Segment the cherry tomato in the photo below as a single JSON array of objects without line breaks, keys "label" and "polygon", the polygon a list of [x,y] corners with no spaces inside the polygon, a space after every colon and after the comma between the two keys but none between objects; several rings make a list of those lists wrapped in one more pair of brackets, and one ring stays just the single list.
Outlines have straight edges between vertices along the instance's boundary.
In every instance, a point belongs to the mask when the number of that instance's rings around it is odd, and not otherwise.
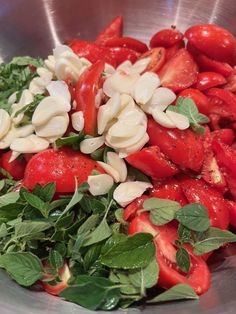
[{"label": "cherry tomato", "polygon": [[203,93],[196,89],[192,88],[188,88],[180,92],[178,96],[185,97],[183,98],[189,97],[193,100],[198,108],[199,112],[200,112],[207,115],[208,113],[209,115],[209,108],[208,110],[209,105],[209,101],[208,99]]},{"label": "cherry tomato", "polygon": [[234,71],[231,75],[227,77],[227,82],[223,87],[223,89],[227,90],[233,93],[236,93],[236,70],[234,70]]},{"label": "cherry tomato", "polygon": [[202,135],[195,134],[189,129],[183,131],[176,129],[168,129],[157,124],[153,119],[149,119],[147,131],[149,136],[149,141],[150,145],[154,145],[158,146],[163,153],[173,162],[182,167],[191,169],[195,171],[199,171],[201,169],[204,158],[204,150],[203,146]]},{"label": "cherry tomato", "polygon": [[201,24],[203,25],[198,25],[190,27],[185,33],[185,36],[191,44],[197,48],[201,52],[209,57],[221,62],[232,62],[235,52],[236,46],[236,42],[234,37],[231,33],[224,29],[218,26],[211,24]]},{"label": "cherry tomato", "polygon": [[166,48],[166,59],[167,61],[171,59],[177,52],[179,49],[180,51],[180,49],[185,47],[185,44],[183,40],[174,45],[170,47]]},{"label": "cherry tomato", "polygon": [[143,204],[145,200],[149,198],[147,195],[142,195],[142,196],[137,198],[125,208],[124,209],[123,214],[123,218],[125,221],[129,221],[134,218],[138,210],[139,210],[143,208]]},{"label": "cherry tomato", "polygon": [[139,53],[131,49],[120,47],[115,47],[111,48],[107,48],[109,51],[110,55],[115,61],[115,62],[117,66],[123,62],[127,60],[131,61],[132,63],[136,62],[140,55]]},{"label": "cherry tomato", "polygon": [[167,48],[173,46],[183,40],[183,34],[179,31],[173,28],[170,29],[164,29],[154,34],[150,41],[150,46],[151,48],[158,47],[163,47]]},{"label": "cherry tomato", "polygon": [[96,125],[97,127],[97,109],[95,103],[96,96],[99,88],[101,84],[102,77],[102,73],[105,65],[103,61],[98,61],[86,70],[80,77],[77,84],[75,92],[76,107],[76,111],[82,111],[84,115],[84,134],[95,135],[97,130]]},{"label": "cherry tomato", "polygon": [[229,210],[230,222],[230,224],[234,226],[235,228],[236,226],[236,203],[232,201],[227,201]]},{"label": "cherry tomato", "polygon": [[196,81],[198,73],[198,69],[197,65],[190,54],[185,48],[178,50],[176,54],[163,66],[159,72],[159,74],[162,86],[167,87],[175,91],[180,91],[189,87]]},{"label": "cherry tomato", "polygon": [[108,39],[113,38],[121,37],[122,36],[123,28],[123,17],[121,16],[117,16],[110,24],[106,26],[104,30],[98,35],[96,39],[96,43],[100,45],[104,44]]},{"label": "cherry tomato", "polygon": [[160,150],[158,146],[149,146],[151,147],[144,148],[140,151],[134,153],[126,157],[126,161],[135,168],[139,169],[140,171],[149,176],[153,179],[157,179],[172,176],[178,173],[180,171],[179,170],[176,165],[171,162]]},{"label": "cherry tomato", "polygon": [[225,84],[227,82],[224,76],[218,73],[214,72],[203,72],[198,74],[197,81],[194,85],[194,87],[201,91],[214,87]]},{"label": "cherry tomato", "polygon": [[225,77],[227,77],[232,74],[234,70],[233,69],[228,63],[219,62],[208,57],[202,54],[199,54],[199,55],[195,57],[195,61],[196,61],[201,71],[211,71],[216,72],[224,76]]},{"label": "cherry tomato", "polygon": [[88,176],[91,175],[92,171],[96,170],[102,173],[104,173],[103,169],[94,161],[87,156],[82,154],[67,147],[66,148],[62,148],[57,151],[50,149],[40,152],[34,155],[27,165],[25,171],[25,175],[23,180],[23,184],[27,189],[32,190],[37,182],[38,184],[44,185],[50,182],[56,182],[56,192],[61,193],[73,193],[75,189],[75,176],[77,179],[78,185],[82,184],[82,183],[87,181]]},{"label": "cherry tomato", "polygon": [[166,60],[166,49],[161,47],[162,48],[154,48],[148,51],[140,56],[140,59],[146,58],[150,58],[150,61],[148,65],[145,70],[146,71],[151,71],[156,73],[161,69],[164,64]]},{"label": "cherry tomato", "polygon": [[9,151],[2,154],[1,159],[0,166],[8,172],[10,173],[14,180],[21,180],[24,176],[25,169],[26,165],[27,164],[25,158],[21,156],[14,160],[15,161],[9,162],[12,154],[12,151]]},{"label": "cherry tomato", "polygon": [[189,203],[199,203],[205,206],[208,210],[208,214],[211,222],[211,226],[216,227],[222,229],[227,229],[229,222],[229,213],[227,204],[220,192],[210,186],[202,180],[188,178],[184,176],[179,182],[187,199]]},{"label": "cherry tomato", "polygon": [[183,206],[187,205],[188,203],[186,198],[177,180],[173,178],[167,178],[167,179],[155,181],[153,183],[153,187],[150,191],[150,196],[153,197],[164,199],[168,199],[173,200],[178,202]]},{"label": "cherry tomato", "polygon": [[225,128],[225,129],[216,130],[210,133],[211,142],[212,140],[216,140],[221,142],[230,146],[233,144],[235,138],[235,134],[233,130]]},{"label": "cherry tomato", "polygon": [[121,47],[126,48],[142,53],[146,52],[148,49],[147,45],[144,43],[136,39],[129,37],[122,37],[118,38],[111,38],[106,41],[105,44],[106,47]]},{"label": "cherry tomato", "polygon": [[[58,270],[58,274],[61,280],[62,281],[55,284],[56,285],[51,285],[50,283],[42,281],[41,283],[42,283],[43,288],[47,293],[58,296],[62,291],[68,287],[68,282],[71,276],[71,274],[68,266],[67,263],[63,263],[65,264]],[[43,277],[45,279],[49,279],[53,280],[55,279],[54,275],[50,274],[44,274]],[[50,267],[46,265],[44,265],[44,270],[46,271],[51,268]]]},{"label": "cherry tomato", "polygon": [[159,226],[152,224],[147,213],[143,213],[143,214],[136,216],[131,223],[128,230],[129,234],[133,234],[143,232],[151,233],[154,237],[154,241],[156,246],[156,257],[159,268],[159,274],[158,285],[164,288],[169,288],[177,284],[182,283],[190,285],[194,289],[197,294],[202,294],[208,290],[210,286],[210,273],[207,265],[201,257],[196,256],[189,250],[188,250],[191,260],[191,268],[189,273],[183,273],[176,264],[176,250],[175,242],[178,238],[177,233],[177,229],[174,225],[170,224]]}]

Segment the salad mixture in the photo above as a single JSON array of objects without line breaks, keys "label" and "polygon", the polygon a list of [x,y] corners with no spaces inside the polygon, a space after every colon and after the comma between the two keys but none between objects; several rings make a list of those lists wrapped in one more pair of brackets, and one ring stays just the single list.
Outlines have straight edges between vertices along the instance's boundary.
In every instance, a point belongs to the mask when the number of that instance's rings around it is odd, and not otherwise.
[{"label": "salad mixture", "polygon": [[48,292],[92,310],[100,309],[109,310],[120,307],[124,308],[140,302],[153,303],[183,299],[196,299],[210,288],[210,274],[207,262],[213,251],[236,240],[236,234],[232,231],[236,224],[236,40],[230,32],[218,26],[211,24],[192,26],[183,34],[174,27],[158,31],[151,39],[148,45],[136,39],[122,36],[123,17],[118,16],[98,36],[95,43],[72,38],[66,45],[57,46],[46,60],[24,57],[14,57],[11,62],[0,64],[0,267],[6,270],[10,277],[22,286]]}]

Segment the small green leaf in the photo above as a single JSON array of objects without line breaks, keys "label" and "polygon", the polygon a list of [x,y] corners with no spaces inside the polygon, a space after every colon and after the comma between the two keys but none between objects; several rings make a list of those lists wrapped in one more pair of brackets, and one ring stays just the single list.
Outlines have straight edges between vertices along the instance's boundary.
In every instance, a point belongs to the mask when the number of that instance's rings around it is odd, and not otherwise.
[{"label": "small green leaf", "polygon": [[80,226],[77,232],[77,235],[79,235],[83,234],[87,232],[89,232],[96,227],[99,221],[99,215],[95,214],[97,215],[92,215],[88,217],[86,221]]},{"label": "small green leaf", "polygon": [[12,180],[13,178],[11,174],[4,169],[5,168],[0,167],[0,174],[1,174],[5,177]]},{"label": "small green leaf", "polygon": [[40,233],[52,227],[52,225],[51,224],[47,222],[37,221],[23,221],[25,222],[21,222],[15,225],[15,232],[14,237],[17,239],[21,238],[34,239],[35,236]]},{"label": "small green leaf", "polygon": [[176,255],[176,261],[178,265],[181,269],[184,272],[188,273],[190,271],[191,261],[190,257],[188,253],[184,248],[181,248],[177,250]]},{"label": "small green leaf", "polygon": [[4,195],[0,196],[0,206],[4,206],[9,204],[16,203],[19,198],[19,193],[17,192],[10,192]]},{"label": "small green leaf", "polygon": [[15,57],[11,60],[11,64],[14,64],[19,66],[23,66],[32,65],[36,67],[40,67],[43,66],[43,60],[38,58],[38,59],[30,57],[31,56],[18,56],[20,57]]},{"label": "small green leaf", "polygon": [[50,250],[49,253],[49,263],[53,268],[57,270],[58,269],[63,266],[64,261],[61,255],[58,251],[54,250]]},{"label": "small green leaf", "polygon": [[210,223],[208,215],[208,211],[206,207],[200,204],[195,203],[193,204],[189,204],[180,209],[176,212],[175,217],[182,225],[192,230],[201,232],[206,230],[210,227]]},{"label": "small green leaf", "polygon": [[180,224],[179,223],[178,231],[178,235],[180,238],[183,244],[184,243],[188,243],[192,241],[191,235],[191,231],[187,228]]},{"label": "small green leaf", "polygon": [[43,186],[36,184],[34,188],[33,193],[34,194],[39,197],[39,198],[45,202],[50,202],[53,198],[54,195],[56,191],[56,186],[55,182],[51,182]]},{"label": "small green leaf", "polygon": [[124,209],[122,208],[118,208],[115,212],[115,216],[117,221],[122,224],[125,225],[127,225],[127,222],[123,219],[123,215]]},{"label": "small green leaf", "polygon": [[3,238],[7,236],[8,234],[8,232],[7,227],[5,223],[2,223],[0,226],[0,238]]},{"label": "small green leaf", "polygon": [[199,298],[192,288],[189,286],[185,284],[178,284],[176,285],[164,292],[160,294],[154,298],[146,302],[149,303],[155,303],[171,301],[189,299],[199,299]]},{"label": "small green leaf", "polygon": [[62,138],[57,139],[55,143],[56,145],[56,147],[67,146],[72,146],[76,145],[76,148],[84,138],[84,133],[82,131],[78,134],[74,133],[70,134],[70,136]]},{"label": "small green leaf", "polygon": [[132,167],[132,166],[129,165],[128,168],[128,177],[135,181],[139,181],[146,182],[150,183],[150,179],[142,172],[137,169]]},{"label": "small green leaf", "polygon": [[106,239],[111,236],[112,233],[110,228],[108,225],[106,220],[104,218],[102,221],[95,230],[91,233],[89,235],[85,241],[84,240],[83,246],[88,246],[92,244],[97,243]]}]

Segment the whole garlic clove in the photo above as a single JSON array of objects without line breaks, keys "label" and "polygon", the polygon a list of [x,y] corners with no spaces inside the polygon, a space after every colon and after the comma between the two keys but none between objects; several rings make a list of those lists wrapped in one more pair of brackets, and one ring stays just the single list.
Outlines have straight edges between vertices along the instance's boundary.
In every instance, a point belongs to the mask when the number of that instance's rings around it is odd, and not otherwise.
[{"label": "whole garlic clove", "polygon": [[136,82],[134,86],[134,90],[133,92],[134,98],[137,103],[141,105],[147,103],[151,98],[155,90],[159,85],[160,87],[160,80],[157,74],[156,74],[152,72],[144,72],[146,73],[142,74]]},{"label": "whole garlic clove", "polygon": [[104,144],[105,140],[104,136],[99,136],[101,137],[97,137],[85,139],[80,143],[80,151],[85,154],[90,154],[92,153],[99,148]]},{"label": "whole garlic clove", "polygon": [[88,176],[88,180],[87,181],[90,187],[89,188],[89,192],[94,196],[102,195],[107,194],[112,187],[114,183],[113,179],[110,175],[106,174],[99,174],[101,175]]}]

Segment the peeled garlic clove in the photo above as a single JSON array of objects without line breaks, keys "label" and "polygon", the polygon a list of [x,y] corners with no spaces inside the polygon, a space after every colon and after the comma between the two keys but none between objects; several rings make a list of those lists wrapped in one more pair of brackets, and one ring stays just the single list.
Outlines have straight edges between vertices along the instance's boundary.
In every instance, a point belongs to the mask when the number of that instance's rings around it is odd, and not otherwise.
[{"label": "peeled garlic clove", "polygon": [[36,108],[32,117],[32,121],[33,125],[38,126],[42,125],[48,122],[51,118],[55,116],[60,115],[66,112],[69,112],[71,108],[70,103],[67,101],[62,97],[48,96],[43,99]]},{"label": "peeled garlic clove", "polygon": [[45,92],[45,86],[44,86],[40,84],[37,83],[39,83],[36,79],[35,77],[30,83],[29,86],[29,90],[33,95],[42,94]]},{"label": "peeled garlic clove", "polygon": [[126,164],[124,160],[120,158],[118,154],[114,152],[108,152],[107,155],[107,163],[119,173],[119,176],[120,182],[124,182],[126,180],[127,176],[127,168]]},{"label": "peeled garlic clove", "polygon": [[55,57],[53,55],[49,55],[47,59],[45,60],[44,61],[44,66],[53,74],[55,70]]},{"label": "peeled garlic clove", "polygon": [[126,157],[130,154],[134,153],[142,149],[147,142],[149,141],[149,137],[147,133],[145,133],[143,137],[135,144],[127,147],[120,150],[119,151],[119,155],[121,158],[125,158]]},{"label": "peeled garlic clove", "polygon": [[14,139],[10,146],[11,150],[12,150],[19,153],[36,153],[40,151],[42,151],[48,148],[49,146],[49,142],[46,140],[41,138],[34,134],[24,138],[18,138]]},{"label": "peeled garlic clove", "polygon": [[144,104],[148,102],[151,98],[155,90],[160,84],[160,80],[157,74],[156,74],[152,72],[147,72],[143,74],[139,77],[139,78],[135,84],[133,93],[135,101],[139,104]]},{"label": "peeled garlic clove", "polygon": [[116,70],[121,71],[119,70],[126,72],[128,75],[130,68],[131,70],[132,65],[131,61],[127,60],[126,60],[120,64],[117,68]]},{"label": "peeled garlic clove", "polygon": [[14,92],[14,93],[10,95],[8,99],[8,103],[12,105],[13,104],[16,102],[17,98],[17,92]]},{"label": "peeled garlic clove", "polygon": [[21,153],[14,151],[12,151],[11,158],[10,156],[9,163],[10,163],[17,159],[21,154]]},{"label": "peeled garlic clove", "polygon": [[108,133],[111,136],[119,137],[124,138],[131,137],[135,135],[136,133],[136,128],[132,125],[126,123],[121,120],[115,123],[109,128]]},{"label": "peeled garlic clove", "polygon": [[97,137],[85,139],[80,143],[80,151],[85,154],[90,154],[92,153],[103,145],[105,140],[103,135],[99,137]]},{"label": "peeled garlic clove", "polygon": [[140,197],[147,189],[152,187],[153,186],[149,183],[139,181],[136,181],[132,182],[126,182],[122,183],[114,190],[113,197],[118,204],[123,207],[127,206],[129,204],[138,197]]},{"label": "peeled garlic clove", "polygon": [[120,181],[120,177],[119,174],[116,169],[115,169],[111,166],[103,162],[99,161],[96,162],[106,171],[107,175],[108,174],[113,178],[116,183]]},{"label": "peeled garlic clove", "polygon": [[61,97],[65,99],[65,101],[69,102],[70,104],[71,100],[71,95],[68,88],[68,85],[63,81],[57,80],[59,81],[51,81],[46,87],[46,88],[48,91],[50,96],[57,97]]},{"label": "peeled garlic clove", "polygon": [[23,91],[19,101],[19,105],[23,105],[23,106],[31,103],[32,101],[33,103],[34,98],[33,94],[27,89],[23,90]]},{"label": "peeled garlic clove", "polygon": [[136,105],[132,106],[128,105],[127,107],[123,109],[117,117],[119,121],[122,121],[127,124],[134,126],[136,126],[140,124],[146,125],[147,119],[147,118],[144,112],[137,106]]},{"label": "peeled garlic clove", "polygon": [[38,136],[43,137],[55,137],[65,133],[68,127],[69,123],[69,117],[67,113],[64,113],[64,114],[52,117],[49,121],[44,124],[39,126],[35,126],[35,131]]},{"label": "peeled garlic clove", "polygon": [[131,107],[135,107],[136,106],[134,101],[132,97],[130,95],[126,94],[121,94],[121,108],[122,110],[128,106],[131,108]]},{"label": "peeled garlic clove", "polygon": [[102,88],[105,95],[109,97],[112,97],[116,92],[113,88],[111,84],[111,79],[112,75],[111,75],[104,81],[103,86]]},{"label": "peeled garlic clove", "polygon": [[106,174],[99,174],[101,175],[88,176],[88,180],[87,181],[90,187],[89,188],[89,192],[94,196],[102,195],[107,194],[112,187],[114,183],[113,179],[110,175]]},{"label": "peeled garlic clove", "polygon": [[69,46],[65,45],[60,45],[56,46],[53,50],[53,55],[57,60],[63,53],[68,52],[73,52],[71,48]]},{"label": "peeled garlic clove", "polygon": [[185,116],[181,114],[174,112],[170,110],[168,110],[167,109],[166,114],[172,121],[178,129],[183,130],[184,130],[190,127],[189,119]]},{"label": "peeled garlic clove", "polygon": [[113,66],[107,63],[105,63],[105,65],[104,72],[106,77],[108,77],[114,73],[115,73],[116,70],[115,69]]},{"label": "peeled garlic clove", "polygon": [[132,69],[132,73],[137,73],[141,74],[146,68],[150,62],[151,58],[149,57],[145,58],[140,59],[133,64]]},{"label": "peeled garlic clove", "polygon": [[161,111],[156,108],[152,111],[152,115],[155,121],[162,126],[168,128],[174,128],[176,127],[172,120],[169,118],[165,112]]},{"label": "peeled garlic clove", "polygon": [[11,124],[11,120],[9,115],[8,112],[3,109],[0,109],[0,139],[4,137],[8,132],[10,128]]},{"label": "peeled garlic clove", "polygon": [[43,80],[51,82],[49,81],[51,81],[53,76],[51,70],[50,72],[47,68],[41,67],[40,67],[36,69],[37,73]]},{"label": "peeled garlic clove", "polygon": [[30,135],[34,132],[34,128],[32,124],[30,124],[20,127],[14,129],[16,133],[17,137],[26,137]]},{"label": "peeled garlic clove", "polygon": [[111,87],[113,90],[118,92],[122,94],[129,94],[131,95],[133,91],[135,85],[140,76],[138,75],[140,74],[134,74],[130,75],[126,73],[123,71],[116,71],[109,79],[111,82]]},{"label": "peeled garlic clove", "polygon": [[84,115],[82,111],[78,111],[78,112],[73,113],[71,116],[72,127],[77,131],[79,132],[83,130],[84,126]]},{"label": "peeled garlic clove", "polygon": [[69,77],[74,81],[72,82],[76,83],[80,75],[81,66],[76,66],[65,58],[61,58],[57,60],[55,66],[55,73],[56,77],[60,80],[64,80],[68,77]]},{"label": "peeled garlic clove", "polygon": [[34,132],[34,128],[31,124],[16,128],[12,125],[10,129],[6,135],[1,139],[0,144],[0,149],[4,149],[10,146],[12,142],[15,138],[23,137],[27,137],[28,136]]},{"label": "peeled garlic clove", "polygon": [[172,103],[173,103],[176,98],[176,97],[175,93],[171,90],[165,87],[158,87],[154,92],[152,97],[149,102],[149,105],[154,108],[158,108],[159,110],[163,111]]}]

